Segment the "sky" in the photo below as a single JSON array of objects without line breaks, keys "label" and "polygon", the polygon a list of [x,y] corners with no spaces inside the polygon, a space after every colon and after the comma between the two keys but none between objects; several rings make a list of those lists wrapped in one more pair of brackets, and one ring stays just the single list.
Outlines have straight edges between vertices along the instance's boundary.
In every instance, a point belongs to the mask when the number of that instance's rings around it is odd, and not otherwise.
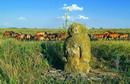
[{"label": "sky", "polygon": [[130,0],[0,0],[0,28],[14,27],[21,28],[60,28],[65,22],[65,15],[66,9],[69,9],[70,10],[68,14],[69,14],[69,24],[73,23],[74,22],[78,22],[83,24],[90,28],[130,28]]}]

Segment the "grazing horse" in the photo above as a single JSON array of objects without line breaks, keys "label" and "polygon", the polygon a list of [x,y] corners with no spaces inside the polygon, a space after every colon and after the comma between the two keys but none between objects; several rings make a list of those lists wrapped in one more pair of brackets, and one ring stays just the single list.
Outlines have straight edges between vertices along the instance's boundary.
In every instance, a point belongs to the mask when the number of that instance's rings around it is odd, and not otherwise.
[{"label": "grazing horse", "polygon": [[4,36],[10,37],[14,32],[12,31],[5,31],[3,35]]},{"label": "grazing horse", "polygon": [[115,31],[107,31],[102,33],[106,36],[107,36],[111,34],[116,33]]},{"label": "grazing horse", "polygon": [[57,35],[58,39],[63,33],[55,33],[53,34]]},{"label": "grazing horse", "polygon": [[45,36],[47,35],[47,32],[37,32],[36,35],[40,35]]},{"label": "grazing horse", "polygon": [[109,34],[107,37],[107,39],[112,38],[112,39],[116,39],[120,37],[120,34],[116,33],[111,33],[113,34]]},{"label": "grazing horse", "polygon": [[35,35],[33,36],[34,40],[38,40],[41,41],[45,40],[45,37],[41,35]]},{"label": "grazing horse", "polygon": [[18,34],[17,38],[19,39],[17,40],[23,40],[25,38],[25,34]]},{"label": "grazing horse", "polygon": [[40,41],[46,40],[45,39],[45,37],[41,36],[36,39]]},{"label": "grazing horse", "polygon": [[129,34],[127,33],[125,34],[120,34],[120,39],[126,39],[124,38],[128,39],[129,38]]},{"label": "grazing horse", "polygon": [[17,38],[19,34],[20,33],[14,33],[13,32],[12,37]]},{"label": "grazing horse", "polygon": [[66,34],[68,33],[66,32],[62,33],[53,33],[58,36],[59,39],[60,37],[65,35]]},{"label": "grazing horse", "polygon": [[[115,36],[116,34],[115,33],[117,32],[113,31],[105,31],[107,32],[103,32],[104,36],[105,39],[105,36],[108,41],[110,37],[111,38]],[[111,35],[110,36],[110,34],[111,34]]]},{"label": "grazing horse", "polygon": [[104,37],[104,34],[94,34],[90,37],[100,39],[104,39],[105,35]]},{"label": "grazing horse", "polygon": [[56,35],[54,34],[47,34],[47,36],[51,41],[52,39],[56,40]]},{"label": "grazing horse", "polygon": [[50,39],[48,37],[44,37],[46,41],[49,41]]},{"label": "grazing horse", "polygon": [[59,36],[57,34],[53,33],[54,39],[57,40],[58,40]]},{"label": "grazing horse", "polygon": [[31,40],[32,36],[33,35],[27,34],[25,34],[25,39],[27,40]]}]

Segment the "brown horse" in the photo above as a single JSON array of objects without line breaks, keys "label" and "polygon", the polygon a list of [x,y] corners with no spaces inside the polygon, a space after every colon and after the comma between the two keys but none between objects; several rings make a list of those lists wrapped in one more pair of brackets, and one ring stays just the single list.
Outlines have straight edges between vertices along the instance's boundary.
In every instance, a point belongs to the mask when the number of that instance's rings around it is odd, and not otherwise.
[{"label": "brown horse", "polygon": [[50,40],[48,37],[44,37],[45,39],[43,40],[48,41]]},{"label": "brown horse", "polygon": [[45,36],[47,35],[47,32],[37,32],[36,35],[40,35]]},{"label": "brown horse", "polygon": [[14,32],[12,31],[5,31],[3,35],[4,36],[10,37]]},{"label": "brown horse", "polygon": [[52,39],[56,40],[57,35],[53,34],[47,34],[47,36],[51,41]]},{"label": "brown horse", "polygon": [[107,31],[102,33],[106,36],[107,36],[111,34],[116,33],[115,31]]},{"label": "brown horse", "polygon": [[41,41],[45,40],[45,37],[41,35],[35,35],[33,36],[34,40],[38,40]]},{"label": "brown horse", "polygon": [[66,32],[62,33],[55,33],[53,34],[57,35],[58,38],[60,38],[60,37],[65,35],[66,34],[68,33]]},{"label": "brown horse", "polygon": [[100,39],[104,39],[105,35],[104,37],[104,34],[94,34],[90,37]]},{"label": "brown horse", "polygon": [[129,38],[129,34],[127,33],[125,34],[120,34],[120,39],[126,39],[124,38],[128,39]]},{"label": "brown horse", "polygon": [[116,39],[120,37],[120,34],[118,33],[111,33],[113,34],[109,34],[107,37],[109,40],[109,38]]},{"label": "brown horse", "polygon": [[23,40],[25,38],[25,34],[18,34],[17,39],[19,40]]},{"label": "brown horse", "polygon": [[12,37],[17,38],[19,34],[20,33],[14,33],[13,32]]},{"label": "brown horse", "polygon": [[27,34],[25,34],[25,39],[27,40],[31,40],[32,36],[33,35]]},{"label": "brown horse", "polygon": [[116,35],[117,35],[119,34],[114,31],[105,31],[107,32],[103,32],[104,36],[105,39],[105,36],[108,41],[110,39],[108,38],[112,38],[116,39]]}]

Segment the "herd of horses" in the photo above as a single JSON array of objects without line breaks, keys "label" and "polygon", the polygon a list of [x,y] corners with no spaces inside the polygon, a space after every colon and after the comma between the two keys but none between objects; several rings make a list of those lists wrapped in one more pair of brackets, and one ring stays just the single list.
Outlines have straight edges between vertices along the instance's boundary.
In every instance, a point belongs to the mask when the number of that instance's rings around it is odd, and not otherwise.
[{"label": "herd of horses", "polygon": [[[68,35],[67,32],[61,33],[52,33],[42,32],[38,32],[34,35],[29,34],[17,33],[13,31],[5,31],[3,35],[3,37],[8,37],[17,38],[19,40],[36,40],[43,41],[58,40],[65,40],[66,39]],[[117,33],[114,31],[105,31],[107,32],[103,32],[102,34],[88,34],[88,36],[89,36],[91,40],[96,38],[97,40],[102,39],[102,40],[107,39],[105,40],[116,39],[114,40],[119,39],[129,39],[129,34],[127,33]]]},{"label": "herd of horses", "polygon": [[123,40],[127,39],[128,41],[129,37],[129,34],[127,33],[117,33],[114,31],[107,31],[105,32],[101,33],[103,34],[96,34],[88,35],[92,38],[90,39],[95,38],[104,40],[103,39],[109,40],[112,39],[116,40],[117,39],[123,39]]},{"label": "herd of horses", "polygon": [[3,35],[3,37],[8,37],[17,38],[19,40],[32,40],[43,41],[56,40],[65,40],[67,36],[67,33],[52,33],[42,32],[38,32],[34,35],[29,34],[17,33],[13,31],[5,31]]}]

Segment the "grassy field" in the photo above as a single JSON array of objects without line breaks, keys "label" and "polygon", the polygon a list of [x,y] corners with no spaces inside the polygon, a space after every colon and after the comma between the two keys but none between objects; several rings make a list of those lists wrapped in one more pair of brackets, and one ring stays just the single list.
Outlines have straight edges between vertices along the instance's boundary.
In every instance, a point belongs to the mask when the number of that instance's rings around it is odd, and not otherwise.
[{"label": "grassy field", "polygon": [[109,31],[114,31],[118,33],[130,33],[130,29],[91,29],[90,28],[89,33],[94,34],[92,33],[96,34],[100,34],[106,31],[111,30]]},{"label": "grassy field", "polygon": [[[22,33],[35,35],[37,31],[45,31],[49,33],[57,32],[61,32],[64,30],[58,29],[0,29],[0,36],[1,34],[0,41],[0,83],[7,84],[41,84],[45,83],[50,84],[50,83],[59,84],[63,83],[66,84],[80,83],[91,84],[107,84],[105,83],[112,84],[129,84],[130,82],[130,50],[130,42],[128,41],[92,41],[91,44],[92,56],[90,64],[91,66],[90,74],[87,75],[93,75],[97,77],[101,76],[100,80],[91,80],[84,79],[86,80],[78,80],[80,79],[76,78],[73,80],[61,80],[56,76],[53,78],[46,76],[48,70],[53,69],[63,69],[64,63],[65,63],[64,59],[63,46],[64,42],[62,41],[20,41],[16,39],[10,38],[2,38],[2,35],[6,30],[11,31],[11,30],[15,32],[22,32]],[[95,33],[101,33],[110,29],[92,29],[88,32]],[[130,29],[112,29],[118,32],[125,33],[129,33]]]},{"label": "grassy field", "polygon": [[[54,33],[63,32],[66,30],[62,29],[24,29],[10,28],[0,28],[0,35],[1,35],[6,31],[13,31],[18,33],[23,32],[21,33],[34,35],[36,34],[36,32],[40,31],[44,31],[48,33]],[[93,34],[93,33],[97,34],[95,33],[99,34],[98,33],[100,34],[104,32],[109,30],[112,31],[116,31],[118,33],[130,33],[130,29],[89,29],[89,33]]]}]

